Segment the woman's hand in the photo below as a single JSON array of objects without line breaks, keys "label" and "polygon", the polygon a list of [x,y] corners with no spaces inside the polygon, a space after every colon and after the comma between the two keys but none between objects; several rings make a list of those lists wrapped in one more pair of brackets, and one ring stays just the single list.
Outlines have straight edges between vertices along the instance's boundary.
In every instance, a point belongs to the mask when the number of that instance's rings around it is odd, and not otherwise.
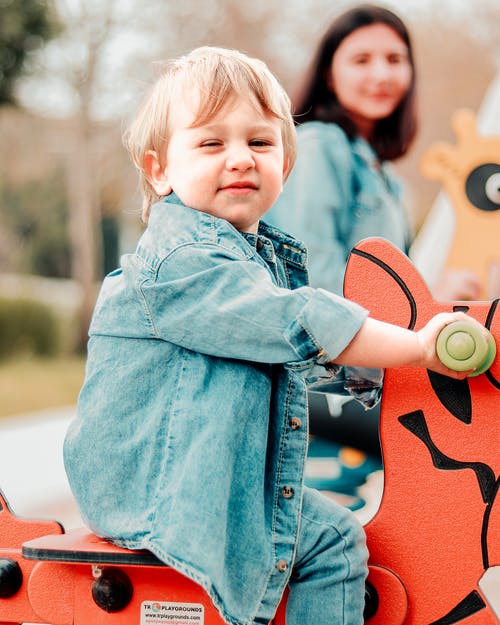
[{"label": "woman's hand", "polygon": [[482,286],[478,276],[473,271],[462,269],[446,269],[443,273],[435,286],[433,290],[434,297],[441,301],[451,301],[455,300],[468,301],[473,301],[481,299]]}]

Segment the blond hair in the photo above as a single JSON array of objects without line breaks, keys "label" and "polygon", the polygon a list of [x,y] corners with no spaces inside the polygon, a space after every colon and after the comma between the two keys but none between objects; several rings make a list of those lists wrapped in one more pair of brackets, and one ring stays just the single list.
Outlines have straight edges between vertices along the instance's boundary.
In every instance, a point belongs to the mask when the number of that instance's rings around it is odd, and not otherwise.
[{"label": "blond hair", "polygon": [[287,163],[286,178],[295,161],[297,148],[295,131],[289,97],[265,63],[235,50],[205,46],[196,49],[184,56],[166,62],[159,77],[153,86],[124,136],[124,142],[139,173],[143,197],[142,220],[147,222],[151,205],[160,198],[152,186],[145,169],[145,157],[152,150],[161,162],[164,158],[169,138],[169,116],[173,106],[178,106],[178,94],[193,86],[199,89],[200,99],[193,126],[205,123],[217,115],[233,96],[243,97],[260,106],[264,112],[272,115],[282,121],[282,136],[285,158]]}]

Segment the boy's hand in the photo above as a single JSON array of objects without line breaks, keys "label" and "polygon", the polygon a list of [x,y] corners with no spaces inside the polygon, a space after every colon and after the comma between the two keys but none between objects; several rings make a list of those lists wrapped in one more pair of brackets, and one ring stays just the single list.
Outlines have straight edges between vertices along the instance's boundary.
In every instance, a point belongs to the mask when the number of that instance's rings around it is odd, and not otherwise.
[{"label": "boy's hand", "polygon": [[416,364],[424,367],[438,373],[457,379],[463,379],[473,372],[474,368],[463,371],[458,371],[448,368],[439,358],[436,349],[436,345],[440,332],[448,325],[456,321],[464,321],[471,325],[484,336],[485,340],[488,341],[489,337],[488,331],[476,320],[464,313],[458,312],[456,313],[440,313],[433,317],[421,330],[417,332],[417,339],[421,347],[422,361]]}]

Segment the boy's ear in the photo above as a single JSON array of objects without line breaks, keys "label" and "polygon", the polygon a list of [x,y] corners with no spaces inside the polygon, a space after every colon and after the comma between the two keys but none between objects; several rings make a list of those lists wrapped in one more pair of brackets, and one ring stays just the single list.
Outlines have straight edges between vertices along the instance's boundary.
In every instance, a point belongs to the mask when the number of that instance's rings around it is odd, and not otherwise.
[{"label": "boy's ear", "polygon": [[283,182],[287,180],[289,173],[290,175],[290,160],[285,154],[283,164]]},{"label": "boy's ear", "polygon": [[151,185],[159,197],[165,196],[172,192],[172,188],[167,179],[166,168],[162,167],[157,154],[155,151],[149,150],[144,157],[144,169],[147,177]]}]

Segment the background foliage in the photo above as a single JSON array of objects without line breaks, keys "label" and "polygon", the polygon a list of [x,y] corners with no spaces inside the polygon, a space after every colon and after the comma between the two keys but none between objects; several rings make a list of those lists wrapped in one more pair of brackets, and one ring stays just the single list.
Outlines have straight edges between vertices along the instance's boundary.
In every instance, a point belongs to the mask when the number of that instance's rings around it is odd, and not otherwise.
[{"label": "background foliage", "polygon": [[41,356],[48,356],[56,354],[60,345],[58,326],[56,316],[49,307],[37,301],[0,298],[0,360],[10,356],[22,354],[33,354]]},{"label": "background foliage", "polygon": [[32,54],[48,40],[60,32],[56,11],[52,3],[47,0],[1,0],[0,5],[1,16],[0,23],[0,105],[14,102],[14,84],[27,69],[26,62],[28,56]]},{"label": "background foliage", "polygon": [[67,200],[60,171],[54,170],[49,176],[39,179],[28,180],[23,184],[17,185],[8,181],[0,181],[0,222],[9,232],[8,248],[2,251],[4,269],[57,278],[67,278],[71,277],[70,256],[70,245],[67,232],[68,222]]}]

